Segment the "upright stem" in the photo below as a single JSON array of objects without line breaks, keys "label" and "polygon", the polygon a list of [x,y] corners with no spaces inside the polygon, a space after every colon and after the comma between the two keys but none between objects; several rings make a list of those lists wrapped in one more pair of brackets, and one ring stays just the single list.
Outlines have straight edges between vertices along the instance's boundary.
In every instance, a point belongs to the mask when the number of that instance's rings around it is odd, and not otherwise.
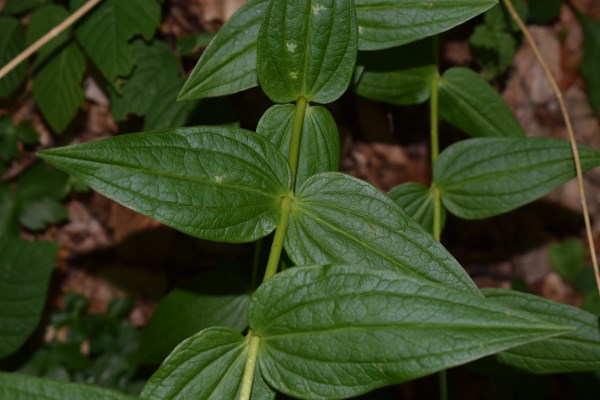
[{"label": "upright stem", "polygon": [[249,346],[248,353],[243,376],[242,380],[242,384],[240,394],[240,400],[249,400],[251,396],[253,382],[259,348],[260,342],[260,336],[253,336],[251,332],[249,334]]},{"label": "upright stem", "polygon": [[[308,100],[301,96],[297,101],[292,130],[292,136],[290,142],[288,154],[288,161],[290,165],[292,174],[292,188],[289,194],[282,197],[280,207],[280,216],[275,231],[263,280],[265,282],[276,274],[279,264],[285,236],[287,229],[292,204],[298,166],[301,139],[305,114],[308,104]],[[248,355],[242,380],[242,385],[240,395],[240,400],[249,400],[252,392],[252,386],[260,344],[261,336],[254,336],[250,330],[249,334],[249,346]]]},{"label": "upright stem", "polygon": [[288,154],[288,159],[291,169],[293,179],[292,188],[294,188],[296,179],[299,157],[300,145],[305,114],[308,104],[308,100],[304,97],[300,97],[297,101],[293,124],[292,136],[289,147]]}]

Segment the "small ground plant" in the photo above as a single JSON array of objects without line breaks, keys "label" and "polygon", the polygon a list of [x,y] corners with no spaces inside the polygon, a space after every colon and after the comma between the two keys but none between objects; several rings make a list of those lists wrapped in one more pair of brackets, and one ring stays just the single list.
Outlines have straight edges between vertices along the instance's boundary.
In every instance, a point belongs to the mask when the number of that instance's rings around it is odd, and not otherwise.
[{"label": "small ground plant", "polygon": [[[181,100],[226,95],[258,85],[275,104],[261,117],[256,132],[231,127],[201,126],[122,135],[94,142],[42,151],[40,157],[116,201],[190,235],[219,242],[246,243],[273,237],[261,285],[245,296],[225,325],[208,327],[181,342],[162,363],[140,393],[143,399],[273,399],[277,392],[301,399],[339,399],[353,397],[380,387],[400,383],[493,355],[499,362],[537,374],[600,370],[600,334],[597,315],[528,294],[502,290],[479,290],[461,266],[439,242],[446,211],[465,219],[481,219],[504,213],[540,198],[576,175],[569,143],[560,140],[527,138],[506,105],[484,79],[470,69],[454,68],[441,72],[436,57],[436,42],[423,41],[495,6],[494,0],[415,2],[362,0],[250,0],[234,15],[209,45],[180,93]],[[398,104],[430,103],[433,177],[430,188],[412,182],[383,193],[368,183],[338,172],[340,145],[335,121],[325,105],[337,100],[350,87],[362,96]],[[0,393],[9,397],[44,395],[48,398],[127,399],[126,395],[92,386],[60,383],[1,373]],[[440,117],[472,136],[439,152],[437,125]],[[582,168],[586,171],[600,164],[600,151],[579,147]],[[292,265],[279,273],[284,250]]]}]

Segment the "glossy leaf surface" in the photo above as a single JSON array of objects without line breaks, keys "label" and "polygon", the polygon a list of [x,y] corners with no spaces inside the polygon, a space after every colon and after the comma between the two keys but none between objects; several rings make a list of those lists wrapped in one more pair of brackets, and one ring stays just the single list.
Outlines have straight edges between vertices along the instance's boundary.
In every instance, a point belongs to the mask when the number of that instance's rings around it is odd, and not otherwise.
[{"label": "glossy leaf surface", "polygon": [[[302,136],[300,145],[299,162],[296,180],[296,187],[300,186],[306,179],[318,173],[337,171],[339,167],[340,149],[339,135],[334,118],[328,110],[320,106],[308,106],[305,113]],[[266,137],[278,147],[283,154],[288,154],[292,134],[293,120],[296,107],[290,103],[283,105],[275,105],[268,109],[262,117],[257,127],[257,133]]]},{"label": "glossy leaf surface", "polygon": [[388,48],[408,43],[443,32],[468,20],[497,4],[497,0],[439,0],[433,1],[411,0],[355,0],[359,27],[359,49],[364,50],[374,50]]},{"label": "glossy leaf surface", "polygon": [[[30,335],[39,322],[46,298],[46,292],[55,258],[58,251],[57,245],[49,242],[32,242],[5,235],[0,237],[0,305],[0,358],[10,354],[18,349]],[[13,398],[10,396],[0,396],[0,398]],[[0,383],[0,395],[2,392],[2,386]]]},{"label": "glossy leaf surface", "polygon": [[320,103],[329,103],[340,97],[349,85],[353,72],[357,49],[357,34],[355,10],[352,0],[308,0],[304,1],[286,0],[277,0],[270,3],[265,13],[259,34],[257,59],[258,63],[258,76],[263,90],[275,103],[285,103],[294,101],[301,97]]},{"label": "glossy leaf surface", "polygon": [[206,399],[210,398],[235,399],[241,380],[246,359],[247,347],[247,342],[240,333],[226,328],[215,327],[204,330],[186,340],[177,347],[145,385],[142,395],[143,399]]},{"label": "glossy leaf surface", "polygon": [[288,193],[291,183],[290,171],[286,159],[270,142],[256,134],[242,129],[211,127],[193,127],[145,133],[124,135],[86,144],[46,150],[39,155],[47,161],[77,177],[99,192],[137,211],[193,236],[217,241],[246,242],[255,240],[268,234],[274,229],[279,213],[279,197]]},{"label": "glossy leaf surface", "polygon": [[260,369],[270,385],[286,394],[302,398],[340,399],[358,395],[378,387],[406,381],[473,360],[511,347],[565,332],[568,328],[546,322],[529,315],[471,294],[378,268],[353,266],[310,266],[291,268],[276,275],[260,287],[252,297],[249,311],[251,328],[261,337],[259,360]]},{"label": "glossy leaf surface", "polygon": [[91,385],[61,382],[51,379],[45,379],[14,373],[0,372],[0,398],[14,400],[29,400],[33,399],[56,400],[75,399],[98,400],[134,400],[138,398],[110,389]]},{"label": "glossy leaf surface", "polygon": [[[4,66],[20,53],[25,47],[25,39],[22,27],[17,19],[0,15],[0,65]],[[26,73],[26,63],[21,63],[4,77],[0,79],[0,98],[4,98],[10,96],[19,85],[24,81]]]},{"label": "glossy leaf surface", "polygon": [[[429,233],[433,234],[434,204],[434,198],[432,190],[416,182],[409,182],[397,186],[391,190],[388,194],[406,213],[423,227]],[[446,214],[445,208],[441,207],[441,225],[443,230]]]},{"label": "glossy leaf surface", "polygon": [[269,2],[268,0],[249,0],[227,21],[203,53],[194,69],[179,94],[179,99],[195,99],[227,95],[233,93],[256,86],[258,82],[256,70],[257,66],[256,53],[258,34],[262,18]]},{"label": "glossy leaf surface", "polygon": [[500,95],[478,74],[467,68],[455,67],[446,71],[439,82],[439,105],[440,117],[473,137],[525,137],[525,133],[509,108]]},{"label": "glossy leaf surface", "polygon": [[106,78],[112,83],[119,76],[128,76],[134,65],[134,61],[131,48],[128,42],[135,35],[142,35],[146,40],[150,40],[159,24],[161,12],[159,4],[154,0],[105,0],[87,15],[77,30],[77,38],[94,63]]},{"label": "glossy leaf surface", "polygon": [[[555,189],[575,176],[575,168],[569,143],[561,140],[540,138],[477,138],[462,141],[452,145],[441,153],[434,166],[434,181],[442,193],[442,200],[448,211],[459,217],[467,219],[481,219],[504,213],[533,201]],[[588,170],[600,164],[600,153],[581,145],[579,149],[583,171]]]},{"label": "glossy leaf surface", "polygon": [[308,179],[300,189],[294,201],[285,242],[286,252],[296,265],[339,263],[350,263],[372,267],[381,267],[410,276],[416,276],[472,293],[478,293],[478,289],[455,259],[429,234],[408,216],[394,201],[368,183],[340,173],[323,173]]},{"label": "glossy leaf surface", "polygon": [[516,309],[528,312],[551,323],[575,327],[574,331],[568,332],[563,335],[528,344],[527,346],[520,346],[501,353],[496,356],[500,362],[534,373],[542,374],[575,372],[582,371],[595,371],[600,369],[600,334],[598,316],[575,307],[555,302],[536,296],[520,292],[497,289],[485,289],[483,292],[486,297],[505,304]]}]

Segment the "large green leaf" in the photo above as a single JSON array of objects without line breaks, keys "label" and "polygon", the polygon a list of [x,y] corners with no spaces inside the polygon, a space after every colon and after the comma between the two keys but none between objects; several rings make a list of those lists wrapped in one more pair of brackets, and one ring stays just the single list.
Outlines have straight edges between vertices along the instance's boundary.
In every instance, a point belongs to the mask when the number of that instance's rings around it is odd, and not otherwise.
[{"label": "large green leaf", "polygon": [[[0,300],[0,358],[12,353],[22,345],[35,328],[40,318],[53,265],[58,249],[55,243],[47,242],[33,242],[25,241],[15,237],[5,235],[0,237]],[[2,386],[0,383],[0,393],[2,393]],[[13,398],[9,397],[0,396],[0,398]]]},{"label": "large green leaf", "polygon": [[134,61],[131,48],[127,41],[136,35],[142,35],[146,40],[150,40],[159,24],[161,12],[159,4],[154,0],[105,0],[87,15],[77,30],[77,38],[94,63],[108,80],[112,82],[119,76],[128,76],[134,65]]},{"label": "large green leaf", "polygon": [[272,0],[263,18],[259,35],[257,55],[258,63],[258,76],[263,90],[274,102],[283,103],[294,101],[301,97],[320,103],[329,103],[340,97],[349,85],[354,67],[357,49],[357,34],[355,9],[352,0],[308,0],[304,1],[286,0]]},{"label": "large green leaf", "polygon": [[[397,186],[390,190],[388,194],[398,205],[403,208],[406,213],[422,226],[424,229],[433,234],[434,214],[434,199],[433,188],[428,188],[416,182],[409,182]],[[446,214],[445,208],[441,205],[441,226],[443,230]]]},{"label": "large green leaf", "polygon": [[39,66],[33,78],[33,96],[47,121],[55,132],[60,133],[64,130],[76,115],[84,99],[84,92],[81,86],[86,66],[85,57],[81,51],[75,43],[71,43],[55,54],[49,57],[47,61]]},{"label": "large green leaf", "polygon": [[359,52],[357,66],[363,68],[362,72],[356,81],[354,89],[357,94],[367,98],[397,105],[417,104],[426,101],[430,96],[432,80],[439,71],[433,57],[432,44],[430,40],[424,40],[403,46],[379,51]]},{"label": "large green leaf", "polygon": [[584,48],[584,55],[581,67],[582,74],[586,82],[588,95],[597,115],[600,115],[600,77],[597,72],[600,67],[600,22],[591,19],[580,13],[579,16],[583,29],[585,41]]},{"label": "large green leaf", "polygon": [[294,201],[285,242],[285,250],[296,265],[326,264],[333,263],[349,263],[374,267],[383,267],[410,276],[417,276],[472,293],[478,293],[478,289],[455,259],[429,234],[415,222],[391,199],[368,183],[340,173],[323,173],[308,179],[300,189]]},{"label": "large green leaf", "polygon": [[[50,4],[37,9],[32,13],[30,22],[27,29],[26,38],[28,45],[32,44],[50,31],[69,16],[68,10],[61,6]],[[50,56],[54,54],[68,42],[70,37],[70,30],[68,29],[59,34],[42,47],[36,54],[36,58],[35,63],[36,67],[40,66]]]},{"label": "large green leaf", "polygon": [[276,389],[290,395],[305,398],[340,399],[358,395],[378,387],[410,380],[519,345],[566,332],[568,328],[543,321],[533,316],[471,294],[378,268],[353,266],[311,266],[291,268],[276,275],[260,287],[252,297],[249,312],[252,331],[260,336],[259,366],[267,382]]},{"label": "large green leaf", "polygon": [[[146,115],[155,101],[165,96],[164,89],[171,86],[173,82],[180,81],[178,74],[181,67],[178,59],[164,42],[155,41],[151,44],[147,44],[142,40],[137,40],[131,45],[136,66],[129,78],[121,88],[121,94],[111,90],[112,110],[113,117],[118,121],[125,120],[130,113],[140,116]],[[175,97],[168,99],[174,103]]]},{"label": "large green leaf", "polygon": [[[433,172],[435,184],[441,190],[443,203],[450,212],[459,217],[467,219],[481,219],[504,213],[533,201],[553,190],[575,176],[575,168],[569,143],[561,140],[541,138],[476,138],[459,142],[445,149],[435,163]],[[600,153],[585,146],[579,146],[582,169],[586,171],[600,164]]]},{"label": "large green leaf", "polygon": [[75,399],[98,400],[134,400],[138,398],[131,396],[109,389],[90,385],[61,382],[54,380],[34,377],[13,373],[0,372],[0,398],[14,400],[29,400],[33,399],[56,400]]},{"label": "large green leaf", "polygon": [[[337,171],[339,167],[340,149],[339,135],[334,118],[326,108],[319,106],[308,106],[305,113],[300,148],[298,169],[296,179],[296,187],[298,187],[308,178],[318,173]],[[257,127],[257,132],[268,138],[280,149],[283,154],[288,154],[292,134],[293,120],[296,108],[293,104],[275,105],[268,109],[262,117]]]},{"label": "large green leaf", "polygon": [[437,0],[433,1],[415,0],[355,0],[359,31],[359,49],[364,50],[374,50],[392,47],[411,42],[443,32],[485,11],[497,3],[497,0]]},{"label": "large green leaf", "polygon": [[522,346],[516,347],[501,353],[496,356],[501,362],[530,372],[542,374],[600,370],[600,333],[598,316],[571,306],[554,302],[534,295],[512,291],[497,289],[485,289],[484,293],[485,297],[505,304],[516,309],[524,311],[555,324],[572,326],[576,329],[563,335]]},{"label": "large green leaf", "polygon": [[454,67],[445,72],[439,82],[439,99],[440,115],[443,119],[472,136],[479,137],[495,136],[500,137],[525,137],[525,133],[507,105],[497,92],[478,74],[468,68]]},{"label": "large green leaf", "polygon": [[257,38],[262,18],[268,4],[268,0],[249,0],[227,21],[203,53],[179,95],[179,99],[193,99],[226,95],[256,86],[258,82],[256,71],[257,66],[256,55]]},{"label": "large green leaf", "polygon": [[[147,399],[165,400],[180,399],[235,399],[239,398],[240,385],[247,357],[248,341],[239,333],[230,329],[219,327],[213,327],[202,331],[180,344],[165,361],[147,383],[142,392],[142,398]],[[274,394],[264,382],[258,368],[254,377],[252,399],[260,400],[274,398]]]},{"label": "large green leaf", "polygon": [[[0,16],[0,66],[4,66],[20,53],[25,47],[25,40],[22,27],[17,19],[10,17]],[[24,81],[26,73],[26,63],[21,63],[8,74],[0,79],[0,98],[4,98],[10,96],[16,89]]]},{"label": "large green leaf", "polygon": [[135,210],[191,235],[216,241],[243,242],[253,241],[270,233],[275,227],[279,213],[279,197],[288,193],[291,183],[291,173],[285,157],[267,140],[249,131],[235,128],[209,127],[194,127],[125,135],[80,145],[51,149],[40,153],[41,157],[77,177],[99,192]]},{"label": "large green leaf", "polygon": [[[223,275],[212,275],[204,274],[199,278],[201,285],[192,287],[178,288],[174,290],[160,302],[142,336],[139,354],[142,361],[148,363],[159,363],[183,340],[204,329],[214,326],[222,326],[241,332],[248,326],[247,311],[249,294],[237,294],[233,292],[235,288],[230,286],[228,290],[217,290],[213,289],[222,285],[221,280],[232,286],[236,286],[236,277],[229,274]],[[174,325],[178,329],[173,329]]]}]

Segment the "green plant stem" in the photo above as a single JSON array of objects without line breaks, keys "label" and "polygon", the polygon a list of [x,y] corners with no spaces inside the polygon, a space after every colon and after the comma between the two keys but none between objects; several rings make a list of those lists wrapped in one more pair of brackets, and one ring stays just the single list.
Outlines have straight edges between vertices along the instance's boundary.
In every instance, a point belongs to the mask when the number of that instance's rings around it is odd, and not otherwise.
[{"label": "green plant stem", "polygon": [[447,386],[447,377],[446,370],[443,370],[439,372],[439,399],[442,400],[446,400],[448,399]]},{"label": "green plant stem", "polygon": [[275,230],[275,233],[269,256],[263,280],[265,282],[276,274],[279,264],[281,253],[289,219],[289,215],[291,210],[292,195],[283,198],[281,202],[280,211],[280,217]]},{"label": "green plant stem", "polygon": [[300,146],[305,114],[308,104],[308,100],[301,96],[297,101],[293,123],[292,134],[288,152],[288,160],[291,168],[292,176],[292,187],[295,187],[299,156]]},{"label": "green plant stem", "polygon": [[[431,153],[431,160],[432,168],[439,155],[439,85],[440,75],[436,74],[433,79],[431,85],[430,110],[430,131]],[[441,196],[440,191],[433,183],[432,188],[434,198],[433,217],[433,235],[436,240],[440,242],[441,236]]]},{"label": "green plant stem", "polygon": [[252,391],[252,387],[260,342],[260,336],[253,336],[251,330],[248,335],[250,336],[249,343],[248,353],[243,376],[242,380],[242,384],[240,394],[240,400],[249,400],[251,396]]}]

